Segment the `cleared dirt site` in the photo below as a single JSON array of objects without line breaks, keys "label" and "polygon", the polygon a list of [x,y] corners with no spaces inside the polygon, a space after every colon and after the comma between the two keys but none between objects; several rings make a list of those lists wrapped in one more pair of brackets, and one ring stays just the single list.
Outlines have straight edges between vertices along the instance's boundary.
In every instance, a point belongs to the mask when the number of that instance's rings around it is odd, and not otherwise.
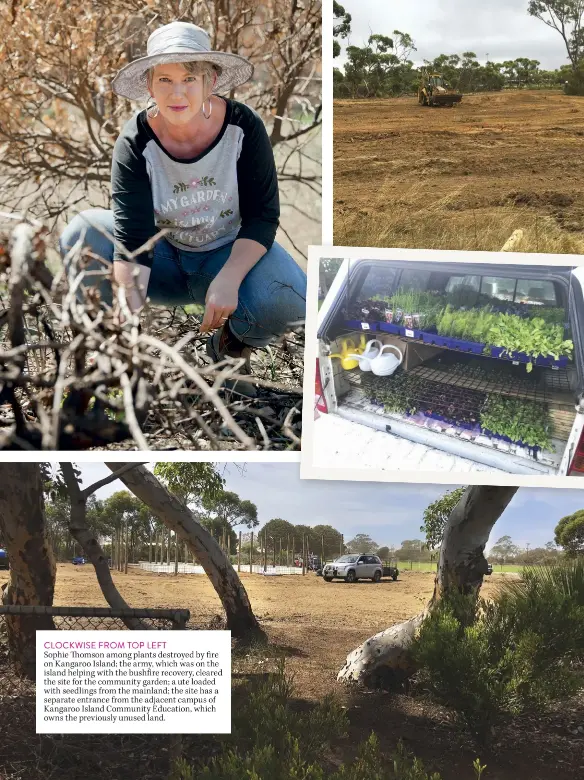
[{"label": "cleared dirt site", "polygon": [[414,96],[371,100],[336,100],[334,106],[334,237],[336,245],[482,250],[499,251],[515,229],[523,230],[523,238],[513,247],[517,251],[567,253],[584,253],[584,98],[568,96],[553,90],[511,90],[463,96],[462,103],[452,108],[421,107]]},{"label": "cleared dirt site", "polygon": [[[434,574],[404,570],[396,582],[387,579],[378,584],[367,581],[350,584],[338,581],[328,584],[312,573],[305,576],[266,576],[246,573],[242,565],[241,577],[255,612],[270,639],[270,648],[257,650],[256,658],[233,656],[234,683],[252,669],[267,669],[273,652],[286,656],[287,669],[293,673],[300,712],[327,694],[333,694],[347,710],[351,726],[347,737],[337,746],[341,756],[375,730],[382,748],[390,753],[399,739],[413,752],[442,774],[444,780],[472,778],[471,764],[476,756],[476,747],[456,724],[454,714],[418,696],[354,690],[336,682],[336,676],[349,652],[374,633],[418,613],[433,591]],[[492,780],[539,780],[548,777],[552,769],[564,768],[566,777],[576,777],[584,766],[584,741],[571,735],[574,723],[584,723],[584,701],[575,703],[539,718],[528,718],[504,730],[493,752],[480,754]],[[221,628],[221,605],[206,575],[154,574],[131,567],[127,575],[112,571],[115,583],[128,603],[135,607],[189,608],[192,628]],[[54,605],[106,606],[91,566],[58,565]],[[481,594],[488,599],[504,581],[505,574],[486,578]],[[0,585],[7,580],[7,572],[1,571]]]}]

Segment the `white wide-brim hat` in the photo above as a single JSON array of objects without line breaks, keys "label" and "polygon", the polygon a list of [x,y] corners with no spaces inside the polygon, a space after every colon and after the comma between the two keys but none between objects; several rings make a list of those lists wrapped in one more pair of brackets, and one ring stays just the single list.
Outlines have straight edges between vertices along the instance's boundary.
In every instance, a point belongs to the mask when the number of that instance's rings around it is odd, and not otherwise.
[{"label": "white wide-brim hat", "polygon": [[123,67],[113,79],[112,88],[115,93],[128,99],[137,101],[147,99],[151,96],[148,90],[147,75],[148,69],[160,64],[200,61],[212,63],[220,69],[213,92],[226,92],[248,81],[253,73],[253,65],[243,57],[231,53],[211,51],[209,35],[201,28],[191,23],[177,21],[158,28],[149,37],[147,43],[147,55],[137,59]]}]

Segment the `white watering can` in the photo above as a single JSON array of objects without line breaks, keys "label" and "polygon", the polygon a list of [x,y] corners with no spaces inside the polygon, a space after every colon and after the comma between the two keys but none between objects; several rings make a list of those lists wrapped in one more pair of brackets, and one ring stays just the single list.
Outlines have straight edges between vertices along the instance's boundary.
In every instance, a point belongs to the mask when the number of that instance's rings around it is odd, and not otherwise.
[{"label": "white watering can", "polygon": [[376,358],[377,358],[381,351],[383,345],[378,339],[368,341],[362,354],[351,354],[347,357],[358,360],[359,364],[359,368],[363,371],[371,371],[371,361]]},{"label": "white watering can", "polygon": [[[388,344],[382,347],[378,355],[373,359],[370,362],[371,371],[378,376],[391,376],[401,364],[403,360],[403,355],[401,351],[398,347]],[[399,358],[392,354],[385,353],[385,350],[394,349],[398,353]]]}]

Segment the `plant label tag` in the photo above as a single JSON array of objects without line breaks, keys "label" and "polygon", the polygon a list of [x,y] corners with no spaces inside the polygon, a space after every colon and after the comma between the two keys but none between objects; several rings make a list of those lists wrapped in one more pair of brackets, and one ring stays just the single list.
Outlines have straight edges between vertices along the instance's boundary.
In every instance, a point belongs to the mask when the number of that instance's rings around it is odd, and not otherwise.
[{"label": "plant label tag", "polygon": [[361,323],[362,330],[368,330],[370,329],[370,325],[368,323],[364,322]]},{"label": "plant label tag", "polygon": [[512,361],[512,364],[517,366],[521,364],[520,363],[519,361]]},{"label": "plant label tag", "polygon": [[410,338],[414,338],[414,331],[410,329],[405,329],[405,336]]}]

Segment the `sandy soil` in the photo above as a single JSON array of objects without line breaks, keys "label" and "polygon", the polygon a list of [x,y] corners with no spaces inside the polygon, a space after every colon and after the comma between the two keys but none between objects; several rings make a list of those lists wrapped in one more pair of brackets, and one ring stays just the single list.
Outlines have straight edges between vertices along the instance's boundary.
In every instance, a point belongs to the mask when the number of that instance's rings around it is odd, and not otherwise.
[{"label": "sandy soil", "polygon": [[[350,651],[372,634],[417,613],[432,592],[433,574],[404,571],[396,582],[346,584],[342,582],[326,583],[315,575],[270,577],[241,572],[241,577],[255,611],[274,646],[287,657],[287,669],[294,674],[296,694],[300,700],[314,702],[331,693],[346,707],[350,725],[348,736],[336,745],[337,755],[348,759],[354,757],[355,747],[374,730],[379,735],[381,749],[391,754],[399,739],[434,771],[440,771],[444,780],[470,780],[475,777],[470,766],[479,752],[483,764],[488,764],[487,780],[543,780],[562,767],[565,777],[584,777],[584,737],[574,737],[570,731],[584,720],[584,697],[548,715],[527,718],[503,731],[493,749],[478,751],[467,733],[456,723],[453,713],[420,698],[399,694],[355,691],[336,682],[336,674]],[[136,607],[177,607],[190,609],[192,628],[213,625],[222,614],[220,603],[206,576],[201,575],[158,575],[131,568],[127,576],[113,571],[114,581],[129,604]],[[70,564],[58,564],[55,605],[79,605],[106,606],[91,566],[75,567]],[[482,593],[486,597],[492,596],[505,580],[505,574],[486,579]],[[0,571],[0,585],[7,580],[7,572]]]},{"label": "sandy soil", "polygon": [[[584,238],[584,99],[552,91],[510,91],[465,96],[458,107],[431,109],[419,105],[414,97],[380,100],[336,100],[334,112],[334,187],[335,243],[365,243],[367,236],[378,245],[384,219],[391,223],[386,232],[386,246],[445,248],[500,249],[510,228],[523,227],[531,232],[530,243],[540,243],[540,251],[549,251],[544,234],[550,231],[546,217],[572,240]],[[501,233],[492,228],[485,237],[485,223],[501,222]],[[403,206],[403,219],[395,216]],[[372,235],[373,218],[377,226]],[[559,247],[551,251],[567,251]]]},{"label": "sandy soil", "polygon": [[[254,612],[275,643],[289,648],[291,668],[302,677],[302,689],[304,697],[316,699],[337,688],[336,675],[350,651],[372,634],[417,613],[430,596],[433,588],[433,574],[405,571],[396,582],[390,580],[377,584],[365,581],[350,585],[339,581],[328,584],[313,574],[267,577],[242,571],[241,578],[250,598]],[[132,567],[127,575],[113,571],[113,580],[129,606],[145,608],[185,608],[191,610],[191,624],[199,627],[207,625],[223,613],[220,602],[208,578],[203,575],[158,575]],[[54,606],[107,606],[97,582],[92,567],[58,564]],[[482,590],[485,596],[492,594],[498,582],[490,579]],[[0,584],[7,580],[7,572],[0,570]]]}]

